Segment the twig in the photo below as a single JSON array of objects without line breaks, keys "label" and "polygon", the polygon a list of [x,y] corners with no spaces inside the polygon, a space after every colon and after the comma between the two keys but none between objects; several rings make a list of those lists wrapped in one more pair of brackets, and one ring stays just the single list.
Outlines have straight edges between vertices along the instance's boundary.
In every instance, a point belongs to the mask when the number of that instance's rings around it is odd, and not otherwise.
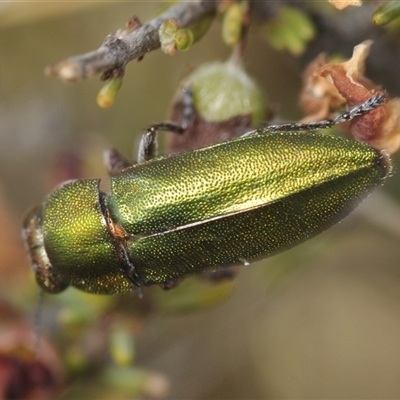
[{"label": "twig", "polygon": [[49,66],[45,70],[45,74],[49,76],[56,76],[65,81],[71,82],[75,82],[92,77],[99,73],[111,72],[115,70],[119,72],[124,69],[127,63],[137,58],[143,57],[146,53],[159,48],[160,44],[158,33],[158,29],[165,20],[174,18],[180,27],[186,27],[195,21],[207,14],[214,12],[216,8],[216,0],[202,0],[200,1],[194,1],[182,2],[172,7],[158,17],[147,22],[137,29],[123,37],[119,37],[114,34],[109,34],[105,39],[101,46],[97,50],[80,55],[71,57]]}]

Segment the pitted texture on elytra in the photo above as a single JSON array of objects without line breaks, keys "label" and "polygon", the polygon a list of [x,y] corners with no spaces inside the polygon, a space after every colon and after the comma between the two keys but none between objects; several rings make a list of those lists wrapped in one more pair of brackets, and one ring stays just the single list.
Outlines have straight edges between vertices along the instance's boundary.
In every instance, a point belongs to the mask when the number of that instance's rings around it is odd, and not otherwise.
[{"label": "pitted texture on elytra", "polygon": [[370,168],[376,161],[377,153],[366,145],[335,137],[311,133],[287,132],[283,133],[254,135],[223,143],[200,150],[158,159],[142,164],[136,165],[112,178],[112,194],[110,200],[112,211],[127,231],[133,234],[143,235],[162,232],[191,223],[247,210],[280,200],[299,192],[347,175],[364,168]]},{"label": "pitted texture on elytra", "polygon": [[61,276],[63,281],[88,292],[103,293],[115,293],[132,289],[132,284],[127,281],[121,271],[120,266],[99,202],[98,180],[69,181],[54,191],[45,204],[44,221],[44,242],[47,253],[57,274]]},{"label": "pitted texture on elytra", "polygon": [[377,166],[365,169],[292,195],[274,203],[222,218],[143,238],[132,244],[131,248],[133,261],[145,285],[163,282],[186,275],[225,265],[243,264],[243,260],[249,261],[259,258],[269,256],[299,244],[329,228],[351,212],[357,205],[383,178],[384,171]]}]

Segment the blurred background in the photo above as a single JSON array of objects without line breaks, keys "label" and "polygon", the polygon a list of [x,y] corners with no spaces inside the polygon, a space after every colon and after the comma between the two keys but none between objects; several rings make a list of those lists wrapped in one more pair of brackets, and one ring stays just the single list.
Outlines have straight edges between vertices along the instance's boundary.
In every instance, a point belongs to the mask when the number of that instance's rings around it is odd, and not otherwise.
[{"label": "blurred background", "polygon": [[[170,57],[158,51],[147,54],[142,61],[129,63],[116,103],[108,109],[98,108],[95,98],[102,84],[97,78],[74,84],[67,84],[43,74],[46,65],[99,47],[106,35],[117,30],[135,13],[143,22],[151,18],[161,3],[153,2],[60,2],[55,3],[9,2],[0,4],[0,382],[0,393],[7,399],[19,387],[18,398],[44,398],[55,387],[59,398],[147,398],[151,397],[203,399],[295,398],[397,398],[400,394],[400,206],[400,178],[396,171],[400,157],[394,156],[394,175],[354,213],[329,231],[299,247],[241,270],[236,280],[211,287],[204,283],[187,283],[183,288],[164,293],[158,288],[146,290],[142,302],[133,295],[107,297],[82,294],[72,288],[58,296],[45,295],[42,321],[43,393],[32,389],[31,369],[34,317],[38,292],[20,236],[21,222],[27,209],[42,202],[56,184],[71,177],[107,177],[102,165],[103,151],[112,145],[133,159],[141,131],[150,124],[167,119],[178,84],[190,70],[208,61],[226,61],[231,51],[220,39],[221,25],[216,21],[206,36],[189,51]],[[350,57],[354,46],[366,39],[375,39],[368,62],[367,75],[394,96],[400,96],[398,73],[400,65],[399,31],[394,28],[377,28],[370,23],[370,16],[377,5],[370,2],[359,8],[350,8],[340,13],[327,3],[322,14],[312,14],[317,29],[335,18],[351,21],[352,31],[317,35],[300,57],[274,49],[264,39],[262,26],[251,28],[245,58],[246,69],[256,80],[270,102],[278,106],[280,119],[297,120],[302,117],[298,101],[303,67],[322,51]]]}]

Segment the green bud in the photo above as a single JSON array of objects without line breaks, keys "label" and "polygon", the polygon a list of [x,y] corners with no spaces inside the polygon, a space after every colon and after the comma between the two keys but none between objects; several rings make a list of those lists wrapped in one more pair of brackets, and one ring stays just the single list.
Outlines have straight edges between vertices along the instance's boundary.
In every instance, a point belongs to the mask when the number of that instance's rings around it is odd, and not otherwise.
[{"label": "green bud", "polygon": [[107,108],[113,105],[118,92],[122,85],[122,77],[113,77],[106,82],[99,92],[97,96],[97,104],[102,108]]},{"label": "green bud", "polygon": [[175,37],[175,44],[176,48],[180,51],[185,51],[189,49],[192,45],[194,41],[194,39],[193,32],[189,29],[180,29],[176,32]]},{"label": "green bud", "polygon": [[230,46],[234,46],[240,42],[242,31],[242,27],[245,11],[242,5],[238,3],[234,3],[230,5],[224,14],[223,18],[222,29],[222,37],[225,43]]},{"label": "green bud", "polygon": [[162,51],[170,55],[172,55],[177,51],[175,43],[176,32],[178,31],[179,27],[175,20],[170,19],[165,21],[160,27],[158,32]]},{"label": "green bud", "polygon": [[372,21],[375,25],[379,26],[387,24],[391,22],[400,16],[400,2],[397,0],[393,1],[389,1],[384,4],[375,11],[372,16]]}]

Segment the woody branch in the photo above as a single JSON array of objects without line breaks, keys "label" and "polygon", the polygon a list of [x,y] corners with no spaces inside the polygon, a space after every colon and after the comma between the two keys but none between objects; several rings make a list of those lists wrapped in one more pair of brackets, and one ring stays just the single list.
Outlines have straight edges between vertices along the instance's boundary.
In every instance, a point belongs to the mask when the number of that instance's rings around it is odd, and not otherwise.
[{"label": "woody branch", "polygon": [[99,73],[109,75],[113,75],[114,71],[123,71],[127,63],[135,59],[139,59],[147,53],[160,47],[160,42],[158,32],[159,28],[163,22],[169,19],[174,19],[180,27],[186,27],[203,16],[216,11],[217,0],[204,0],[199,1],[181,2],[166,11],[158,17],[149,21],[130,32],[127,30],[123,31],[119,34],[109,34],[98,49],[87,53],[71,57],[49,66],[45,70],[46,75],[51,76],[56,76],[65,81],[70,82],[75,82],[92,77]]}]

